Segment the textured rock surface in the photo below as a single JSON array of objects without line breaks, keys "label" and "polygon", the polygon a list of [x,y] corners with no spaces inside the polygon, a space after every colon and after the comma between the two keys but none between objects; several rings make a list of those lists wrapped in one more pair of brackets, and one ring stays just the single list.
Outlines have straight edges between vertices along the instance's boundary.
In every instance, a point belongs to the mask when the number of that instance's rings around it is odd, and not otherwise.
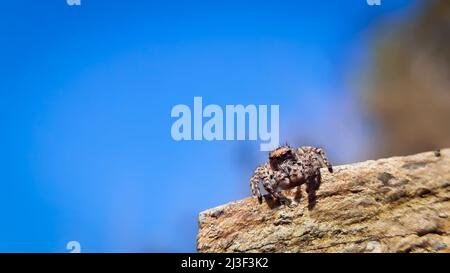
[{"label": "textured rock surface", "polygon": [[331,174],[323,171],[323,183],[317,194],[316,205],[309,209],[305,192],[300,202],[291,207],[279,206],[270,202],[260,205],[255,198],[249,198],[234,202],[202,212],[199,216],[199,230],[196,249],[200,252],[450,252],[450,149],[441,150],[441,156],[437,156],[433,151],[405,157],[395,157],[335,167],[335,173]]}]

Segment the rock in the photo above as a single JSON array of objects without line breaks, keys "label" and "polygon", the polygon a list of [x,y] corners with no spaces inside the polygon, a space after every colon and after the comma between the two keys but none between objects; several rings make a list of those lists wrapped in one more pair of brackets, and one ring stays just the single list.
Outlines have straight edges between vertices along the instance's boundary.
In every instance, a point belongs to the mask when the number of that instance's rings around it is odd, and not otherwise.
[{"label": "rock", "polygon": [[[315,206],[308,208],[308,198],[304,191],[300,201],[289,206],[277,205],[265,202],[260,205],[256,198],[248,198],[199,213],[198,252],[445,252],[450,253],[450,219],[447,215],[450,211],[450,149],[443,149],[437,157],[433,151],[405,157],[395,157],[335,167],[335,172],[331,174],[323,170],[323,180],[321,188],[317,191]],[[287,194],[293,200],[294,191]]]}]

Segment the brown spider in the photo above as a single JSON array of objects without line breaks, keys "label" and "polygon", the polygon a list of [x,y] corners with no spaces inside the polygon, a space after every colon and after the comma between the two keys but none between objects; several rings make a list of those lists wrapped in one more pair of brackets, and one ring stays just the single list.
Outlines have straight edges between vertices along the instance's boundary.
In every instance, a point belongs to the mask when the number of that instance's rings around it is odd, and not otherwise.
[{"label": "brown spider", "polygon": [[258,198],[259,203],[262,203],[262,195],[258,184],[262,182],[264,189],[275,199],[283,203],[291,203],[281,192],[281,190],[289,190],[297,186],[296,199],[300,198],[301,194],[300,186],[305,183],[310,203],[315,201],[315,192],[319,189],[321,182],[321,176],[320,169],[326,167],[329,172],[333,172],[332,166],[329,162],[327,157],[321,148],[306,146],[301,147],[295,150],[289,146],[282,146],[269,153],[269,162],[257,168],[250,180],[250,184],[253,196]]}]

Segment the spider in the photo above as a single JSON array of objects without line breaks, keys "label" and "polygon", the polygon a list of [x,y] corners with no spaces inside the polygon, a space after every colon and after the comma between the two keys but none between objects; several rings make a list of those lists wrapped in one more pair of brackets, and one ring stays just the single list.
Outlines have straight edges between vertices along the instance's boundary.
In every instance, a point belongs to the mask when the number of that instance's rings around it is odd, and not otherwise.
[{"label": "spider", "polygon": [[262,203],[262,195],[258,184],[262,182],[264,189],[276,200],[283,204],[291,202],[281,192],[281,190],[288,190],[297,187],[296,199],[300,199],[301,193],[300,185],[306,184],[306,191],[311,202],[315,197],[315,192],[319,189],[321,182],[321,176],[320,169],[324,167],[332,174],[333,168],[323,150],[324,149],[308,146],[303,146],[297,149],[294,149],[287,145],[278,148],[269,153],[269,162],[257,168],[250,180],[250,184],[253,196],[257,197],[260,204]]}]

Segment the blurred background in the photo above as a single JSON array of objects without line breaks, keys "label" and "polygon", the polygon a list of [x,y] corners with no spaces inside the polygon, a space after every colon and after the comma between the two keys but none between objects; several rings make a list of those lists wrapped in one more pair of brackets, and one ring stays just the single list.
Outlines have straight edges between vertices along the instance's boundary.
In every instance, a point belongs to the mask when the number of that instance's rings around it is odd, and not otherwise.
[{"label": "blurred background", "polygon": [[172,107],[177,104],[192,105],[194,96],[203,96],[203,104],[280,104],[280,141],[295,145],[324,146],[333,164],[341,164],[396,155],[403,155],[450,146],[450,46],[450,1],[381,0],[381,6],[369,6],[365,0],[341,1],[165,1],[81,0],[81,6],[68,6],[65,0],[39,1],[2,1],[0,13],[0,252],[65,252],[68,241],[80,241],[82,252],[195,252],[198,213],[203,210],[249,196],[248,180],[256,166],[265,161],[267,154],[259,151],[259,141],[174,141],[170,135]]}]

